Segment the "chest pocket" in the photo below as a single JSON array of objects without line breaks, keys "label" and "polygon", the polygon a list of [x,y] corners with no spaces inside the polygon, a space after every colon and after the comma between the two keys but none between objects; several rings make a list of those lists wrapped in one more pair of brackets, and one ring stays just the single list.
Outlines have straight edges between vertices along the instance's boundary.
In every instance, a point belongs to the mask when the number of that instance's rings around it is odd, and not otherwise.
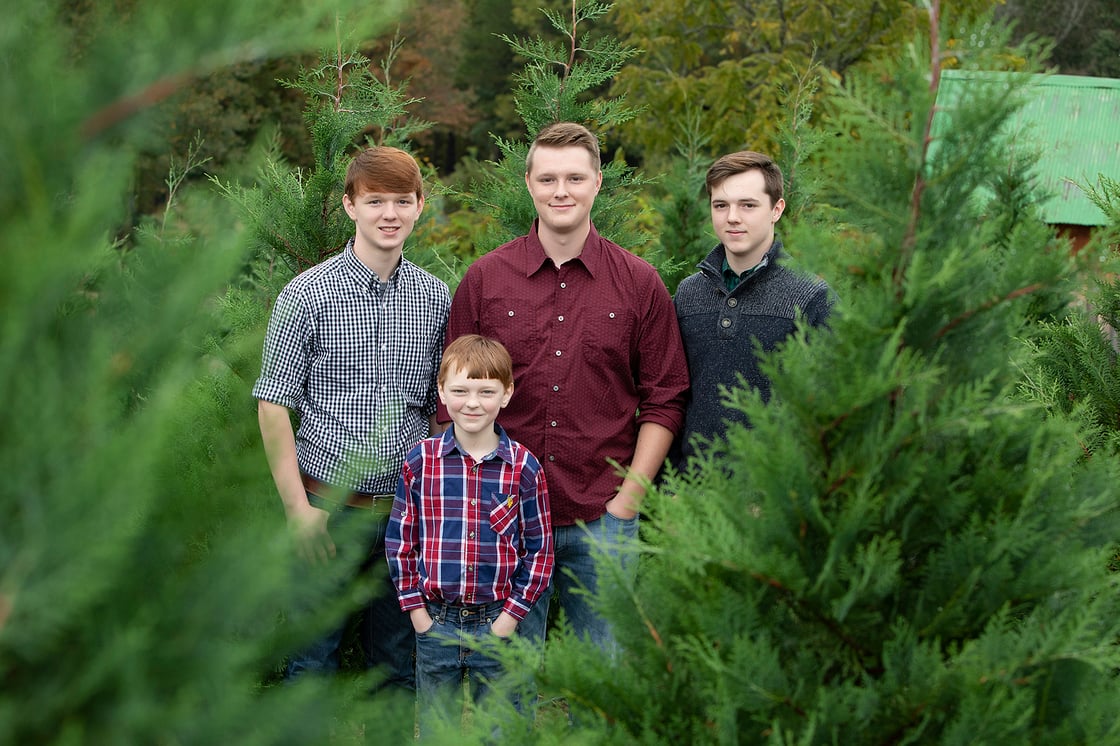
[{"label": "chest pocket", "polygon": [[636,333],[636,317],[632,311],[620,308],[616,310],[595,308],[588,311],[588,315],[582,323],[582,345],[585,358],[592,367],[614,370],[627,370],[632,366],[631,353]]},{"label": "chest pocket", "polygon": [[515,298],[505,299],[488,299],[480,314],[480,333],[499,340],[512,354],[516,377],[529,361],[524,351],[536,350],[541,345],[543,337],[540,327],[535,317],[534,307],[527,299]]},{"label": "chest pocket", "polygon": [[517,493],[499,493],[494,495],[494,504],[489,513],[489,521],[492,529],[498,534],[504,534],[515,532],[520,509],[519,499]]}]

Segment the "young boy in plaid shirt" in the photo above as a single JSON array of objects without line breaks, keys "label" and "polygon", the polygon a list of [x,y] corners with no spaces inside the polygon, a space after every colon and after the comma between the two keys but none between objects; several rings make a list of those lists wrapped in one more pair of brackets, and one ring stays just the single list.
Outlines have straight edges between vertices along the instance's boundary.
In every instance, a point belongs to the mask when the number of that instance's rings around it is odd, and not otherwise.
[{"label": "young boy in plaid shirt", "polygon": [[471,673],[475,702],[502,671],[500,663],[471,646],[471,641],[510,637],[549,584],[553,568],[552,533],[545,476],[539,461],[523,446],[510,438],[495,420],[514,392],[512,362],[507,350],[495,340],[467,334],[446,347],[438,377],[438,393],[454,424],[440,436],[421,441],[406,457],[387,529],[386,554],[401,608],[409,614],[417,636],[417,688],[422,736],[441,711],[458,712],[463,676]]}]

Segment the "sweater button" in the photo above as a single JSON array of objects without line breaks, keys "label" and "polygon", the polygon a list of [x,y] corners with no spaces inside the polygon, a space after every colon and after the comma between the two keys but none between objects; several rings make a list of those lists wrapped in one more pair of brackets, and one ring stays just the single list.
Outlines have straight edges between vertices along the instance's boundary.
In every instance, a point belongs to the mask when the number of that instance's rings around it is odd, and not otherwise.
[{"label": "sweater button", "polygon": [[737,305],[737,299],[735,298],[729,298],[727,301],[727,305],[732,308],[736,307]]},{"label": "sweater button", "polygon": [[732,323],[731,319],[727,318],[723,318],[721,321],[721,326],[724,328],[728,328],[730,327]]}]

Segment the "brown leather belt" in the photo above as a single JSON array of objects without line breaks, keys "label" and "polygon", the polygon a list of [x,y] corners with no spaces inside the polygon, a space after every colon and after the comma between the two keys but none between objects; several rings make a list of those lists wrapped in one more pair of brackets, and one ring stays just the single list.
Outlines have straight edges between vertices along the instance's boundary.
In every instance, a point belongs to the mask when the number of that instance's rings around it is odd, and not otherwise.
[{"label": "brown leather belt", "polygon": [[[361,492],[350,492],[345,495],[344,504],[350,507],[372,510],[387,513],[391,512],[394,496],[389,494],[376,494]],[[332,500],[332,495],[338,496],[339,492],[338,488],[329,485],[301,472],[302,481],[306,491],[325,500]]]}]

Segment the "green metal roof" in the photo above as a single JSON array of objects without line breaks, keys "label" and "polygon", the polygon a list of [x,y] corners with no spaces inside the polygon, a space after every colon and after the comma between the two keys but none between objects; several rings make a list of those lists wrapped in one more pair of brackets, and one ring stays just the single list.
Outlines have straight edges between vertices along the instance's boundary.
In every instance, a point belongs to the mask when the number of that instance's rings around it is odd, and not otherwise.
[{"label": "green metal roof", "polygon": [[[1100,174],[1120,181],[1120,79],[1062,75],[1037,75],[1033,84],[1028,90],[1028,99],[1011,124],[1012,148],[1023,150],[1024,154],[1040,151],[1041,155],[1035,170],[1042,188],[1053,196],[1041,207],[1046,223],[1101,226],[1107,222],[1105,216],[1087,197],[1078,184],[1096,184]],[[958,100],[961,86],[967,85],[969,80],[981,78],[989,82],[1000,73],[948,70],[943,72],[938,95],[938,104]]]}]

